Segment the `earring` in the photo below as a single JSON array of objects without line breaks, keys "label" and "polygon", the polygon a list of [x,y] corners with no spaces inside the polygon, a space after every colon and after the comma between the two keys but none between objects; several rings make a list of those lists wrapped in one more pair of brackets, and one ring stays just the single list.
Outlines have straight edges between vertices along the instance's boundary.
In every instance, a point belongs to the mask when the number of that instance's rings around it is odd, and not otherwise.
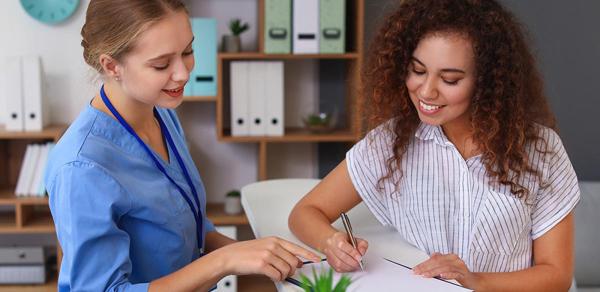
[{"label": "earring", "polygon": [[114,81],[120,81],[121,80],[120,77],[116,76],[114,79],[116,80]]}]

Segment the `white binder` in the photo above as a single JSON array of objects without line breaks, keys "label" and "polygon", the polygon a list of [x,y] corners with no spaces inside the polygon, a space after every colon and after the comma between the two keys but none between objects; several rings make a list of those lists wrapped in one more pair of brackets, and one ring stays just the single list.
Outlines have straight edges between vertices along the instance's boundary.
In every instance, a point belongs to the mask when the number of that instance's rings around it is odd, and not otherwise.
[{"label": "white binder", "polygon": [[48,155],[49,145],[39,145],[39,153],[38,160],[36,164],[36,168],[34,169],[32,182],[29,190],[28,194],[32,196],[41,196],[44,194],[40,192],[40,185],[42,184],[44,171],[46,166],[47,157]]},{"label": "white binder", "polygon": [[319,52],[319,0],[303,0],[297,1],[293,1],[293,54],[310,54]]},{"label": "white binder", "polygon": [[[237,292],[237,276],[233,275],[230,275],[223,278],[217,283],[217,287],[216,292]],[[237,230],[236,226],[215,226],[216,231],[224,235],[233,239],[237,239]]]},{"label": "white binder", "polygon": [[266,89],[266,110],[267,114],[266,127],[266,136],[284,136],[284,63],[280,60],[275,62],[266,62],[266,72],[264,80]]},{"label": "white binder", "polygon": [[266,135],[266,98],[265,91],[266,83],[265,77],[267,64],[264,62],[250,62],[249,65],[248,75],[249,75],[248,81],[249,87],[249,113],[250,117],[249,136],[262,136]]},{"label": "white binder", "polygon": [[231,80],[230,81],[231,105],[231,136],[247,136],[249,133],[249,120],[248,75],[249,62],[235,61],[230,63]]},{"label": "white binder", "polygon": [[26,179],[26,173],[30,167],[29,165],[32,163],[33,156],[32,158],[32,152],[33,148],[32,145],[27,145],[26,150],[24,155],[19,173],[15,190],[15,194],[19,196],[25,193]]},{"label": "white binder", "polygon": [[6,60],[4,68],[2,69],[3,89],[1,94],[4,96],[6,106],[2,112],[5,116],[4,120],[7,131],[24,131],[23,108],[23,95],[22,72],[21,57],[11,57]]},{"label": "white binder", "polygon": [[22,68],[23,72],[22,76],[23,88],[23,109],[24,129],[27,131],[41,131],[48,123],[48,114],[46,114],[43,99],[43,74],[41,62],[39,56],[26,56],[22,58]]},{"label": "white binder", "polygon": [[17,196],[26,196],[30,195],[30,190],[34,180],[35,174],[38,164],[41,150],[41,146],[36,144],[28,145],[28,148],[31,147],[31,154],[25,166],[27,167],[24,173],[23,182],[23,188],[16,193]]}]

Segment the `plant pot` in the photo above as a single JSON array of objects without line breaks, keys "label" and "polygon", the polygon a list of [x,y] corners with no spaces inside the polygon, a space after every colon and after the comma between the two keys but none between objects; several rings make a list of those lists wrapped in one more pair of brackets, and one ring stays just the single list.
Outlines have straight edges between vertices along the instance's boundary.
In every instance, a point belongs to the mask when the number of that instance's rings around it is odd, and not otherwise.
[{"label": "plant pot", "polygon": [[236,53],[241,51],[241,40],[239,36],[228,35],[224,35],[222,39],[222,50],[223,52],[232,53]]},{"label": "plant pot", "polygon": [[242,209],[240,197],[234,196],[228,196],[225,198],[224,209],[224,210],[226,214],[230,214],[232,215],[241,213]]}]

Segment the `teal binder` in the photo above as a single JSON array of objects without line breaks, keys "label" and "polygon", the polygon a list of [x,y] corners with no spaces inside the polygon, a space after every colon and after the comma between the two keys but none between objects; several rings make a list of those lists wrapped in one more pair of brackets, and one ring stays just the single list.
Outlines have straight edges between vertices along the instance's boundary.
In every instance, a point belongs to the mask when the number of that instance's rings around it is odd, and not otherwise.
[{"label": "teal binder", "polygon": [[320,28],[319,47],[320,53],[345,53],[346,15],[346,0],[320,0],[320,20],[319,24]]},{"label": "teal binder", "polygon": [[192,46],[194,51],[195,65],[190,77],[188,84],[184,89],[184,95],[199,96],[216,96],[217,92],[217,20],[210,18],[191,18],[192,28],[195,39]]},{"label": "teal binder", "polygon": [[291,53],[291,34],[292,0],[265,0],[265,7],[264,46],[264,53],[283,54],[287,54]]}]

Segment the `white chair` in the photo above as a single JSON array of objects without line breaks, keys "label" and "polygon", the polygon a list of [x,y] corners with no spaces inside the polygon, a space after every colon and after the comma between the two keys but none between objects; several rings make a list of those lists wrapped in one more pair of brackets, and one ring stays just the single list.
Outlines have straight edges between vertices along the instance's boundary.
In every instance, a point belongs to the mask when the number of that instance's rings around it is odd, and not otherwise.
[{"label": "white chair", "polygon": [[[246,186],[241,189],[241,202],[252,229],[256,238],[261,238],[271,236],[277,236],[298,244],[305,247],[308,247],[298,240],[291,232],[288,227],[288,218],[291,211],[297,202],[321,181],[317,179],[280,179],[257,182]],[[361,203],[350,211],[349,210],[348,215],[355,231],[365,230],[374,226],[379,227],[378,230],[382,228],[380,223],[374,217],[365,205]],[[344,230],[339,218],[333,225],[340,230]]]}]

